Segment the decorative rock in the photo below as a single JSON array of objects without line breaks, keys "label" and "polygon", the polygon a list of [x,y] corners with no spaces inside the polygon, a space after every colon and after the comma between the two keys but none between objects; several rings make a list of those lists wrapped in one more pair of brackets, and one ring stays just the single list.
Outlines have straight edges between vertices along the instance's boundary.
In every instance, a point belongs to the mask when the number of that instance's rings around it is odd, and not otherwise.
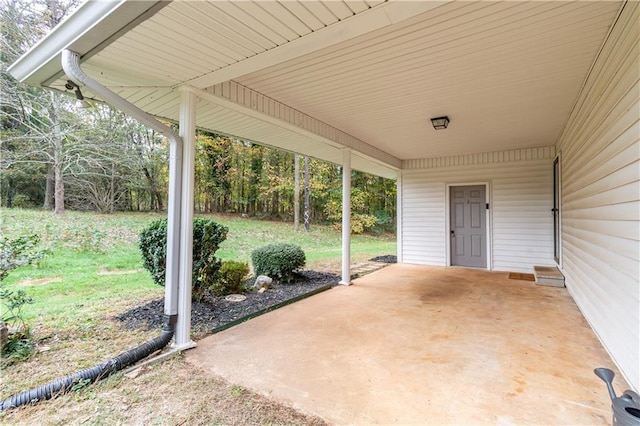
[{"label": "decorative rock", "polygon": [[271,284],[273,283],[273,279],[265,275],[261,275],[257,277],[253,287],[255,288],[253,289],[259,289],[263,288],[267,289],[270,288]]},{"label": "decorative rock", "polygon": [[258,291],[258,293],[262,294],[262,293],[266,292],[267,288],[268,287],[261,287]]},{"label": "decorative rock", "polygon": [[225,297],[225,300],[231,302],[240,302],[246,300],[246,296],[239,294],[230,294]]}]

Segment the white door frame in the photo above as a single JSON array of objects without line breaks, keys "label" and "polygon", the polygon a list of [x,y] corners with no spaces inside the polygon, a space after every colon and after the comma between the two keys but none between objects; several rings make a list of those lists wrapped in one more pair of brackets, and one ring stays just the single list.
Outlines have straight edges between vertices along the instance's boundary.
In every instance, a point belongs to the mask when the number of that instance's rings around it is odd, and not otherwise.
[{"label": "white door frame", "polygon": [[493,206],[491,188],[490,182],[486,181],[466,181],[462,182],[453,182],[445,184],[445,235],[444,233],[445,242],[446,266],[452,266],[451,253],[451,240],[450,236],[451,228],[450,205],[450,193],[452,187],[465,186],[485,186],[485,191],[486,203],[489,203],[489,208],[485,216],[486,236],[486,248],[487,258],[486,270],[492,270],[492,216]]},{"label": "white door frame", "polygon": [[[554,239],[557,238],[558,250],[558,259],[556,263],[561,270],[563,267],[563,249],[562,226],[562,221],[563,217],[562,212],[562,160],[561,151],[558,151],[551,166],[555,168],[555,164],[557,161],[557,177],[556,175],[557,182],[554,182],[553,195],[555,198],[557,190],[558,208],[557,216],[558,220],[558,230],[557,228],[558,236],[554,235]],[[555,248],[556,241],[553,242]]]}]

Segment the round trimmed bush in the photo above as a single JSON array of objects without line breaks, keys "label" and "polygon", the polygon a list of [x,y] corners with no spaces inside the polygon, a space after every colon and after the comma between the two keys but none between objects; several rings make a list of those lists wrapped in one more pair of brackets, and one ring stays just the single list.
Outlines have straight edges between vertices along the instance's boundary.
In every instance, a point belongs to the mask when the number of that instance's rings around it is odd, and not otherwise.
[{"label": "round trimmed bush", "polygon": [[249,273],[249,268],[247,263],[232,261],[223,261],[219,273],[219,279],[212,285],[209,288],[212,293],[217,296],[221,296],[236,293],[240,293],[244,291],[244,280]]},{"label": "round trimmed bush", "polygon": [[[229,229],[211,220],[203,218],[194,218],[193,223],[193,234],[192,299],[199,301],[203,299],[205,289],[214,284],[218,279],[221,262],[215,255],[220,243],[225,240]],[[139,244],[143,259],[143,265],[151,274],[153,280],[157,285],[165,286],[167,235],[167,218],[153,222],[141,232]]]},{"label": "round trimmed bush", "polygon": [[301,247],[294,244],[286,243],[274,243],[256,249],[252,252],[251,257],[255,275],[266,275],[279,281],[288,282],[292,281],[294,272],[303,268],[306,261],[305,254]]}]

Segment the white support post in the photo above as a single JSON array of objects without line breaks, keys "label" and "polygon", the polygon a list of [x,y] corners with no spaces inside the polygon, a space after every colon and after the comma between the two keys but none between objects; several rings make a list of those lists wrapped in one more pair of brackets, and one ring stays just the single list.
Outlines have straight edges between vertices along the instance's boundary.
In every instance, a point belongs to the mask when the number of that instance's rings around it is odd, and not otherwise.
[{"label": "white support post", "polygon": [[402,171],[398,169],[397,174],[397,179],[396,183],[397,187],[397,197],[396,201],[397,219],[396,229],[397,241],[397,262],[402,264],[403,260],[403,240],[402,236],[403,232],[402,211]]},{"label": "white support post", "polygon": [[351,203],[350,199],[351,195],[351,151],[348,147],[343,150],[343,180],[342,184],[343,188],[342,195],[342,279],[339,284],[346,285],[351,285],[350,262],[350,245],[351,223]]},{"label": "white support post", "polygon": [[180,262],[178,300],[178,319],[176,327],[174,349],[186,349],[197,346],[190,338],[191,318],[192,270],[193,226],[194,174],[195,151],[196,95],[191,91],[187,89],[182,92],[182,100],[180,110],[180,135],[183,141],[183,156],[182,179],[180,251]]}]

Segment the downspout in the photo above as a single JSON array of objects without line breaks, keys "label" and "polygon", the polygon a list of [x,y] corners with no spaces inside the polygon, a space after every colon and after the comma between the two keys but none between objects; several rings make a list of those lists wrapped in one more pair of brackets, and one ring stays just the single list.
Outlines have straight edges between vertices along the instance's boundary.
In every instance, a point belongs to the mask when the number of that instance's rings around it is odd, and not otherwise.
[{"label": "downspout", "polygon": [[170,166],[169,177],[170,181],[169,196],[167,238],[167,254],[164,317],[164,324],[162,334],[105,362],[50,382],[33,389],[16,394],[0,402],[0,411],[48,399],[72,389],[74,385],[97,381],[136,362],[165,347],[174,336],[178,314],[178,289],[181,199],[182,173],[182,153],[183,145],[181,137],[169,127],[159,122],[153,117],[117,95],[88,76],[79,68],[79,54],[65,49],[62,53],[62,65],[67,77],[79,86],[85,86],[113,106],[127,113],[166,137],[170,140]]},{"label": "downspout", "polygon": [[182,165],[183,145],[182,138],[171,128],[165,125],[149,114],[122,98],[87,75],[79,66],[79,54],[66,49],[62,53],[62,66],[65,73],[73,82],[80,86],[87,86],[92,92],[100,97],[113,107],[125,112],[144,124],[166,137],[170,142],[169,191],[168,208],[167,243],[167,249],[164,314],[170,317],[174,325],[177,319],[179,270],[180,250],[179,252],[180,237],[182,172]]}]

